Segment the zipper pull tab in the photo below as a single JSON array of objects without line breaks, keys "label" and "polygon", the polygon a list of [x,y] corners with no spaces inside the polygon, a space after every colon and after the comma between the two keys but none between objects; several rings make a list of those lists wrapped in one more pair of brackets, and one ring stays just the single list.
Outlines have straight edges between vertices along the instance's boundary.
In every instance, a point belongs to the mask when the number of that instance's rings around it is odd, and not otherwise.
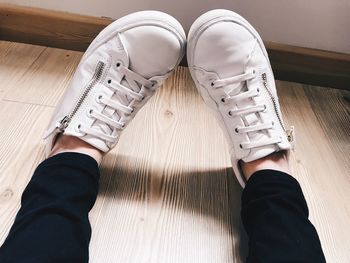
[{"label": "zipper pull tab", "polygon": [[287,138],[291,145],[291,147],[294,151],[296,145],[295,136],[295,131],[294,126],[291,126],[289,130],[286,130],[286,132]]},{"label": "zipper pull tab", "polygon": [[71,120],[72,119],[68,116],[65,116],[61,121],[56,124],[56,126],[59,130],[60,128],[60,131],[64,131],[67,127],[69,124]]}]

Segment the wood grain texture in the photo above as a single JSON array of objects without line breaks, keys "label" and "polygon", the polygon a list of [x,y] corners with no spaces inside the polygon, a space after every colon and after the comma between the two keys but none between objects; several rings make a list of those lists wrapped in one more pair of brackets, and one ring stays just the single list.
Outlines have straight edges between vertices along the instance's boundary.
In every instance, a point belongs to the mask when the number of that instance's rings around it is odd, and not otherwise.
[{"label": "wood grain texture", "polygon": [[66,48],[73,50],[85,50],[91,42],[103,28],[113,21],[111,18],[102,18],[72,14],[64,12],[53,11],[37,8],[24,7],[7,4],[0,4],[0,39],[32,44],[42,45],[51,47]]},{"label": "wood grain texture", "polygon": [[[156,263],[199,262],[204,263],[243,262],[247,251],[247,239],[241,225],[239,213],[241,190],[232,172],[225,139],[215,119],[203,103],[194,87],[187,68],[179,67],[126,129],[115,149],[106,156],[101,167],[101,181],[99,195],[90,216],[93,232],[90,247],[90,261],[94,263],[117,262],[149,262]],[[297,149],[291,156],[292,169],[295,177],[299,180],[309,205],[310,217],[318,232],[328,262],[342,263],[350,261],[350,241],[348,237],[350,216],[349,145],[349,116],[348,105],[342,98],[350,92],[311,87],[296,83],[278,81],[278,90],[282,109],[286,122],[296,127]],[[20,196],[38,163],[44,158],[41,137],[52,113],[54,105],[70,79],[81,53],[76,52],[65,59],[67,51],[48,48],[40,51],[36,46],[0,42],[0,58],[7,66],[1,66],[0,79],[13,86],[3,88],[5,95],[0,102],[0,142],[2,146],[0,152],[0,243],[4,240],[19,206]],[[11,81],[21,83],[27,90],[16,88]],[[27,50],[22,56],[14,56],[18,49]]]},{"label": "wood grain texture", "polygon": [[3,242],[19,208],[21,195],[25,187],[29,181],[36,166],[40,163],[44,156],[44,146],[42,142],[42,135],[54,109],[41,106],[11,102],[0,101],[0,117],[1,123],[0,142],[1,146],[0,151],[0,228],[0,243]]},{"label": "wood grain texture", "polygon": [[268,51],[270,60],[275,74],[275,78],[281,80],[298,82],[315,85],[321,85],[325,87],[333,87],[341,89],[350,90],[350,54],[346,54],[309,48],[300,47],[271,42],[265,42]]},{"label": "wood grain texture", "polygon": [[[7,90],[3,96],[4,100],[30,103],[40,105],[55,106],[58,100],[62,96],[63,92],[74,72],[80,60],[81,56],[80,52],[56,49],[44,49],[21,75],[14,79],[12,76],[5,76],[4,79],[6,80]],[[12,59],[12,54],[7,56]],[[15,60],[18,54],[14,54]],[[49,91],[50,95],[47,94]]]},{"label": "wood grain texture", "polygon": [[[31,8],[6,4],[0,4],[0,39],[67,49],[72,50],[85,51],[88,46],[101,30],[114,20],[110,18],[105,18],[86,16],[36,8]],[[309,48],[293,46],[279,43],[269,42],[265,42],[275,74],[276,78],[281,80],[294,81],[315,85],[321,85],[327,87],[332,87],[350,90],[350,54],[345,54]],[[185,57],[181,64],[183,66],[188,65]]]},{"label": "wood grain texture", "polygon": [[304,89],[313,110],[320,124],[332,146],[333,155],[337,156],[337,161],[339,161],[344,173],[350,176],[350,164],[349,160],[350,152],[350,144],[349,140],[350,136],[350,93],[346,91],[333,89],[324,89],[321,87],[316,87],[304,85]]},{"label": "wood grain texture", "polygon": [[[350,197],[349,190],[349,171],[345,171],[344,168],[349,160],[349,151],[347,154],[347,160],[338,159],[342,152],[336,153],[333,142],[328,139],[338,129],[323,129],[319,121],[301,84],[284,82],[279,82],[279,96],[285,118],[288,124],[294,124],[296,131],[297,150],[292,155],[292,161],[293,175],[297,178],[301,185],[308,203],[310,212],[310,219],[314,224],[318,231],[325,254],[328,262],[348,262],[350,259],[350,241],[346,236],[348,231],[343,231],[349,227],[350,212],[349,207]],[[333,109],[328,106],[322,109],[322,114],[326,111]],[[344,143],[344,147],[349,144],[349,137]]]},{"label": "wood grain texture", "polygon": [[[45,49],[45,47],[29,45],[19,45],[15,43],[3,41],[0,41],[0,69],[1,79],[0,92],[4,93],[8,88],[15,86],[18,80],[27,70],[30,65],[35,62],[38,57]],[[20,63],[17,62],[20,61]]]},{"label": "wood grain texture", "polygon": [[[97,228],[93,235],[91,258],[93,262],[113,261],[118,262],[195,262],[231,262],[241,254],[241,244],[237,242],[241,233],[239,218],[239,197],[241,190],[236,182],[232,189],[235,197],[230,204],[228,197],[227,177],[232,175],[224,138],[214,118],[210,115],[194,89],[187,69],[181,68],[166,83],[156,95],[138,115],[122,136],[117,149],[111,153],[116,156],[107,159],[103,166],[102,181],[107,180],[102,187],[102,192],[105,197],[98,200],[91,217]],[[111,225],[114,231],[108,231],[110,243],[105,247],[99,236],[107,231],[102,225]],[[109,198],[114,199],[115,205],[104,211],[100,207]],[[121,254],[110,253],[111,247],[121,247]],[[208,136],[202,137],[198,128],[208,131]],[[235,214],[231,219],[229,211]],[[129,200],[127,206],[124,200]],[[133,170],[128,169],[132,166]]]}]

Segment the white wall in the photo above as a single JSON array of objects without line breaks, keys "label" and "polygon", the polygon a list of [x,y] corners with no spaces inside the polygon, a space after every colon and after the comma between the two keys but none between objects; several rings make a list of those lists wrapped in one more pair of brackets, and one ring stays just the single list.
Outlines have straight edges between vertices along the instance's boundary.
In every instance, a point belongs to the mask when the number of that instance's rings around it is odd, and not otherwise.
[{"label": "white wall", "polygon": [[38,7],[96,16],[102,16],[116,18],[135,11],[150,9],[165,11],[174,16],[181,22],[187,31],[191,24],[199,15],[208,10],[216,8],[225,8],[233,10],[241,14],[255,26],[261,34],[264,40],[274,41],[294,45],[350,53],[350,0],[142,0],[55,0],[0,0],[0,3],[7,3]]}]

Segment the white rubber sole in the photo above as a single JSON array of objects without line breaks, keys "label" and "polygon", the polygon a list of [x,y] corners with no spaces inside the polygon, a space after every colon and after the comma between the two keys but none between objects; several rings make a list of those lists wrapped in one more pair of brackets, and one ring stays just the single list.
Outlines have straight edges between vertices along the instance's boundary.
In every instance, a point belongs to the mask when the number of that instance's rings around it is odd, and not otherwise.
[{"label": "white rubber sole", "polygon": [[[206,88],[203,88],[197,80],[195,74],[193,67],[193,61],[194,51],[196,47],[197,42],[202,33],[209,27],[217,23],[225,21],[235,23],[240,25],[247,29],[251,33],[253,37],[257,39],[260,46],[267,60],[269,61],[268,55],[266,49],[262,40],[258,33],[250,23],[237,13],[227,10],[219,9],[208,12],[198,17],[191,27],[188,35],[187,56],[188,66],[192,77],[196,85],[198,91],[202,97],[205,102],[209,107],[218,120],[220,125],[223,130],[229,143],[231,139],[229,135],[222,115],[218,113],[217,105],[215,101],[211,97],[208,92]],[[243,188],[246,183],[246,181],[243,175],[242,171],[240,171],[238,163],[232,166],[237,179]],[[238,161],[234,154],[231,147],[230,151],[231,159],[232,164]],[[272,71],[270,63],[269,62],[271,73]]]},{"label": "white rubber sole", "polygon": [[186,42],[186,35],[182,26],[175,18],[165,13],[158,11],[154,11],[150,10],[148,11],[142,11],[133,13],[125,16],[113,22],[100,32],[96,38],[92,42],[89,46],[84,55],[81,61],[95,51],[101,44],[106,42],[117,35],[117,34],[137,26],[148,25],[152,25],[161,27],[171,32],[176,36],[179,41],[181,48],[181,54],[176,64],[177,65],[181,62],[183,55],[184,57]]}]

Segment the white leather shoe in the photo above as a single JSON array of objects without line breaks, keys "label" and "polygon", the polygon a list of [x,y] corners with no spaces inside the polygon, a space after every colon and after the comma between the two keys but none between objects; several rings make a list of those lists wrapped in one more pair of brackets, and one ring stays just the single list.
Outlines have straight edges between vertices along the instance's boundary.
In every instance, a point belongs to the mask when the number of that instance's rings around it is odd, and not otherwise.
[{"label": "white leather shoe", "polygon": [[290,149],[293,135],[285,129],[282,118],[276,90],[274,78],[264,44],[256,30],[243,18],[236,13],[226,10],[213,10],[199,17],[191,27],[188,37],[187,59],[191,74],[198,90],[206,103],[214,112],[227,136],[233,168],[239,182],[244,188],[245,180],[239,165],[239,161],[249,162],[259,159],[277,151]]},{"label": "white leather shoe", "polygon": [[64,95],[58,105],[44,137],[47,141],[47,154],[51,151],[57,135],[61,133],[78,137],[86,142],[106,153],[117,144],[122,131],[133,118],[137,112],[147,101],[153,95],[155,91],[180,62],[184,54],[186,38],[183,28],[177,20],[169,15],[156,11],[143,11],[128,15],[112,23],[102,31],[91,44],[82,58],[72,79]]}]

